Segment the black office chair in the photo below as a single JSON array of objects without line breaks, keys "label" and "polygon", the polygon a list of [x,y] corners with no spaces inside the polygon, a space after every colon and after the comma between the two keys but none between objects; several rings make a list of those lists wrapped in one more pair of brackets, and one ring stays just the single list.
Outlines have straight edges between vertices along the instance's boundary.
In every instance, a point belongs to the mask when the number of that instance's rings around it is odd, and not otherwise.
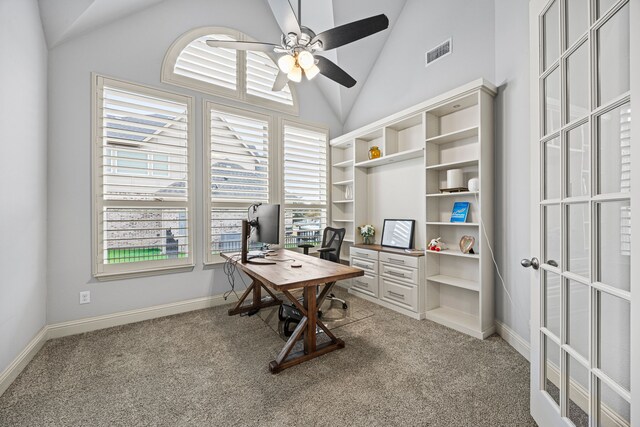
[{"label": "black office chair", "polygon": [[[344,228],[339,229],[330,227],[326,227],[323,233],[322,245],[318,250],[321,259],[339,263],[341,248],[346,232]],[[284,322],[284,335],[288,337],[292,334],[296,326],[302,320],[302,315],[296,307],[291,303],[284,303],[280,305],[278,313],[279,320]],[[348,309],[347,302],[337,297],[332,293],[325,298],[331,301],[337,301],[342,303],[342,309]],[[318,309],[318,317],[322,317],[322,312]]]}]

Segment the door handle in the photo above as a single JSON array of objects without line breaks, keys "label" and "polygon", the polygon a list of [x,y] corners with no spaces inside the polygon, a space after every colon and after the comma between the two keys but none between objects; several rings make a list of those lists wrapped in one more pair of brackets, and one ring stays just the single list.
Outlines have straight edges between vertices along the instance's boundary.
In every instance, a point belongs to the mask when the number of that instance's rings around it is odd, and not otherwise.
[{"label": "door handle", "polygon": [[554,260],[548,260],[547,263],[548,264],[554,267],[558,267],[558,263]]},{"label": "door handle", "polygon": [[534,257],[530,260],[526,259],[522,259],[521,261],[521,265],[526,268],[531,267],[535,270],[538,270],[540,265],[539,260],[535,257]]}]

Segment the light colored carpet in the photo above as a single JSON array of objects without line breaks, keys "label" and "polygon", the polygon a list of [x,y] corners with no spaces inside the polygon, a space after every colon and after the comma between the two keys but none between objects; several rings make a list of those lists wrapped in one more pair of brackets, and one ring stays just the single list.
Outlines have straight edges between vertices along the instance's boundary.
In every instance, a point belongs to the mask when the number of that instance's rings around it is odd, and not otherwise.
[{"label": "light colored carpet", "polygon": [[303,425],[386,426],[535,426],[529,412],[529,369],[527,361],[496,335],[482,342],[429,321],[417,321],[348,295],[348,300],[371,315],[335,328],[334,333],[346,341],[345,348],[273,375],[268,370],[268,364],[282,348],[283,340],[259,317],[226,316],[227,306],[203,310],[49,341],[0,399],[0,426],[299,426]]}]

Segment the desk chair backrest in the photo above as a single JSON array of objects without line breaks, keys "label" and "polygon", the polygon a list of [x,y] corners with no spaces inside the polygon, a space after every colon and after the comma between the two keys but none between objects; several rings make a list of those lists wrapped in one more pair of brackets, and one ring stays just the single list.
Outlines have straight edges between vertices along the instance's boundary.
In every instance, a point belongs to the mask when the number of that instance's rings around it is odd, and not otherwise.
[{"label": "desk chair backrest", "polygon": [[338,228],[326,227],[324,230],[322,244],[322,248],[331,248],[335,250],[328,252],[320,252],[320,258],[330,261],[338,263],[340,262],[340,258],[341,246],[346,233],[346,228]]}]

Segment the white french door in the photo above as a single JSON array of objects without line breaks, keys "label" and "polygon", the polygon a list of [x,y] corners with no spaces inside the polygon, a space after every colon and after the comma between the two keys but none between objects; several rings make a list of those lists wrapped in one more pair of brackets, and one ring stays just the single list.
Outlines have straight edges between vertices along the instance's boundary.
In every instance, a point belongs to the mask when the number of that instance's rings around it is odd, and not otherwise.
[{"label": "white french door", "polygon": [[531,366],[531,413],[540,426],[619,426],[640,425],[638,409],[632,403],[632,387],[640,388],[640,330],[639,326],[640,262],[638,238],[632,243],[631,212],[637,216],[640,191],[638,164],[638,129],[632,129],[632,118],[638,110],[632,103],[638,100],[640,0],[530,0],[532,207],[532,259],[522,261],[532,271]]}]

